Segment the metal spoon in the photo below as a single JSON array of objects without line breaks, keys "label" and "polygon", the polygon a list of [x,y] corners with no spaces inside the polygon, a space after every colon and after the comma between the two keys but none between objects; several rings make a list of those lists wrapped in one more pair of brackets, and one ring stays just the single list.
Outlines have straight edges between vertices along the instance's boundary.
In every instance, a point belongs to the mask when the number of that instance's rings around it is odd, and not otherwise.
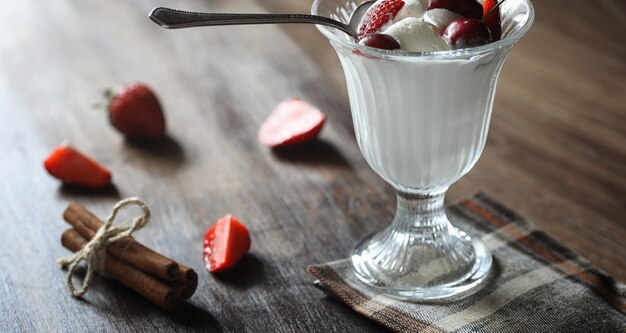
[{"label": "metal spoon", "polygon": [[183,11],[169,8],[159,7],[152,10],[149,15],[150,19],[162,27],[171,29],[182,28],[207,26],[257,24],[292,23],[306,23],[324,25],[336,28],[348,34],[356,41],[358,41],[358,27],[363,16],[367,10],[376,1],[370,0],[359,5],[352,14],[348,24],[343,23],[326,17],[306,14],[260,14],[208,13]]}]

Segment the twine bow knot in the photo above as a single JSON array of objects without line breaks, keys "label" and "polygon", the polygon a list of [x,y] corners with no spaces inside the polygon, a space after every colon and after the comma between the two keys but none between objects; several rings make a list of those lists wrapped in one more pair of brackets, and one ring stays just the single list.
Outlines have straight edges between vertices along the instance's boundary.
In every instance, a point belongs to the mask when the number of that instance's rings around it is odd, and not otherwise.
[{"label": "twine bow knot", "polygon": [[[61,257],[56,261],[64,268],[68,267],[67,277],[66,282],[69,289],[74,297],[82,297],[90,286],[94,270],[104,274],[104,266],[106,255],[106,246],[109,244],[129,236],[135,231],[142,228],[150,220],[150,212],[148,207],[141,199],[132,197],[122,200],[116,203],[104,224],[98,230],[92,239],[79,251],[69,258]],[[132,205],[136,205],[140,207],[142,211],[141,215],[133,219],[132,224],[121,226],[114,226],[113,222],[119,211],[123,208]],[[87,264],[87,272],[80,290],[76,290],[72,281],[76,269],[79,263],[84,260]]]}]

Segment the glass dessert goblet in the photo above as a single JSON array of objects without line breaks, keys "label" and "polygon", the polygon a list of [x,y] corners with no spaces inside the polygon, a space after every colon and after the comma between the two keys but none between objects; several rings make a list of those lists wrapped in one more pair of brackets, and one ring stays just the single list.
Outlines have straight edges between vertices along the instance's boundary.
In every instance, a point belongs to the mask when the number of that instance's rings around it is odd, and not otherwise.
[{"label": "glass dessert goblet", "polygon": [[[528,0],[507,0],[501,5],[503,40],[468,49],[436,52],[409,53],[370,48],[357,44],[340,31],[322,26],[317,27],[328,39],[338,54],[345,74],[353,121],[358,145],[369,166],[397,191],[397,208],[395,216],[388,227],[363,239],[351,254],[351,263],[359,280],[385,294],[402,299],[421,300],[461,297],[476,291],[489,274],[492,263],[491,253],[480,239],[473,238],[451,225],[444,211],[444,195],[449,186],[469,171],[477,161],[485,144],[497,80],[505,58],[514,45],[530,28],[534,15],[532,6]],[[348,0],[315,0],[311,13],[347,22],[360,1]]]}]

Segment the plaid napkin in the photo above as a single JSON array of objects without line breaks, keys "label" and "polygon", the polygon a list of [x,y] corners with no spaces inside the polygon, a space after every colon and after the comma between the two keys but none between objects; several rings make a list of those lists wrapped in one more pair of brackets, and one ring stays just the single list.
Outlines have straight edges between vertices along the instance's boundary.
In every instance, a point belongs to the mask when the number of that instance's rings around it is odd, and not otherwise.
[{"label": "plaid napkin", "polygon": [[317,278],[316,285],[361,314],[397,332],[626,332],[626,285],[617,283],[612,278],[584,259],[526,221],[520,216],[483,194],[479,193],[447,208],[448,216],[453,224],[473,235],[481,235],[494,256],[495,277],[480,291],[464,299],[447,304],[402,302],[377,293],[360,283],[353,275],[347,259],[308,267],[309,272]]}]

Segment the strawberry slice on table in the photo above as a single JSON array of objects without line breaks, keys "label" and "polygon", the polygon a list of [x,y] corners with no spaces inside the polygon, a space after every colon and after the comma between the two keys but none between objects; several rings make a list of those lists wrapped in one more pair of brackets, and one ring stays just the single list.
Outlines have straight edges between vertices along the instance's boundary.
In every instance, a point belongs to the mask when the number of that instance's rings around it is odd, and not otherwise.
[{"label": "strawberry slice on table", "polygon": [[147,85],[140,83],[127,84],[117,91],[107,90],[105,96],[108,100],[109,119],[113,126],[120,132],[127,137],[133,139],[157,139],[164,136],[165,132],[165,118],[160,104],[154,92]]},{"label": "strawberry slice on table", "polygon": [[277,148],[307,142],[316,138],[324,125],[327,116],[317,108],[298,98],[290,98],[280,103],[263,123],[258,132],[258,138],[261,143],[272,148]]},{"label": "strawberry slice on table", "polygon": [[217,272],[229,269],[236,265],[239,261],[248,251],[251,245],[251,241],[247,227],[230,214],[219,219],[214,225],[209,228],[204,237],[204,255],[203,257],[206,269],[211,272]]},{"label": "strawberry slice on table", "polygon": [[496,41],[501,39],[502,30],[501,25],[500,9],[497,7],[498,3],[498,0],[485,0],[483,7],[483,23],[487,26],[491,33],[492,37],[492,41]]},{"label": "strawberry slice on table", "polygon": [[96,189],[101,188],[109,184],[111,180],[111,173],[95,161],[68,145],[61,145],[54,150],[44,163],[45,169],[53,176],[68,184],[83,186]]},{"label": "strawberry slice on table", "polygon": [[405,4],[403,0],[379,0],[367,11],[363,19],[359,28],[359,38],[362,38],[371,34],[375,33],[384,25],[395,17]]}]

